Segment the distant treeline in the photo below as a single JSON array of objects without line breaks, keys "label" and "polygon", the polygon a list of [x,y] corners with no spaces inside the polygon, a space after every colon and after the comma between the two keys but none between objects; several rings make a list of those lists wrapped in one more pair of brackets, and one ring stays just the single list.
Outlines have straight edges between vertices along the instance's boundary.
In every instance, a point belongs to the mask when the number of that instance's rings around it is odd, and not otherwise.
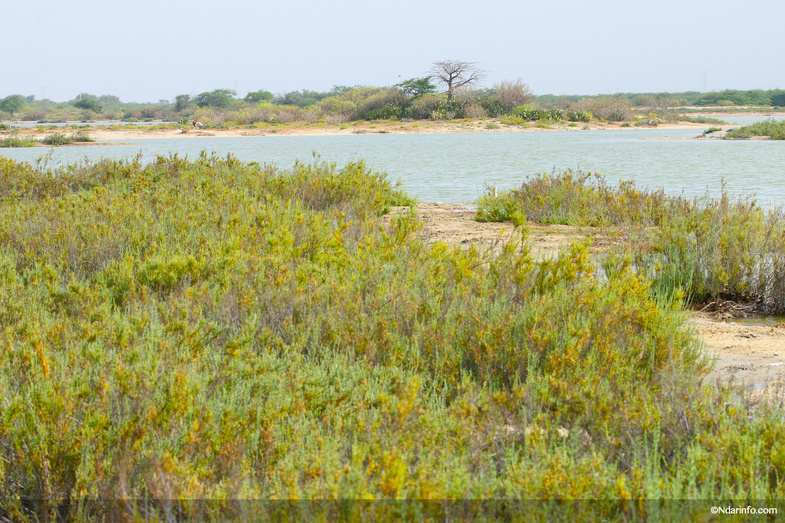
[{"label": "distant treeline", "polygon": [[266,90],[253,91],[240,98],[234,90],[218,89],[196,95],[182,94],[171,100],[160,100],[156,103],[122,102],[117,96],[82,93],[70,101],[60,102],[16,94],[0,99],[0,120],[19,120],[45,123],[100,120],[145,121],[159,120],[174,121],[197,120],[208,126],[271,124],[294,122],[337,124],[358,120],[483,118],[540,114],[530,110],[560,110],[563,119],[580,114],[578,121],[583,121],[589,112],[590,118],[611,121],[625,121],[631,119],[638,108],[645,108],[647,113],[664,117],[680,106],[785,106],[785,90],[730,90],[706,93],[691,91],[679,93],[620,93],[612,95],[582,96],[534,95],[522,80],[500,82],[489,88],[455,90],[454,97],[438,92],[430,77],[410,79],[391,87],[340,86],[321,92],[304,89],[276,95]]},{"label": "distant treeline", "polygon": [[[757,90],[727,90],[704,93],[696,91],[691,91],[671,93],[620,93],[613,95],[626,99],[635,107],[651,107],[656,106],[658,97],[665,95],[677,106],[766,106],[785,107],[785,90],[778,89],[770,90]],[[575,95],[567,96],[559,96],[548,94],[536,97],[539,103],[545,105],[557,105],[565,102],[576,102],[582,99],[598,98],[608,95],[588,96]]]}]

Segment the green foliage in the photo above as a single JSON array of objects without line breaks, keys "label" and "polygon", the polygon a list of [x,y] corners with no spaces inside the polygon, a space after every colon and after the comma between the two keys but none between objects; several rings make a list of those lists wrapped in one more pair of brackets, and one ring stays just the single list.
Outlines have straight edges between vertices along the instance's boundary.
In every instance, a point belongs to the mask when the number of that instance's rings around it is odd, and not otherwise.
[{"label": "green foliage", "polygon": [[369,96],[359,103],[354,118],[366,120],[387,119],[394,119],[403,116],[408,101],[403,93],[397,89],[385,89]]},{"label": "green foliage", "polygon": [[54,146],[65,145],[72,143],[72,138],[61,133],[54,133],[49,135],[48,135],[41,139],[41,143]]},{"label": "green foliage", "polygon": [[477,220],[482,221],[513,221],[521,224],[523,217],[534,222],[586,226],[622,227],[627,240],[620,248],[625,253],[608,266],[626,259],[622,265],[636,267],[638,272],[651,281],[657,294],[668,296],[683,290],[694,304],[704,304],[721,299],[731,299],[753,304],[763,312],[785,312],[785,230],[781,210],[764,211],[752,200],[743,198],[733,203],[724,192],[718,200],[706,198],[699,201],[667,196],[661,191],[641,191],[630,182],[621,182],[617,188],[608,187],[603,177],[568,171],[550,175],[537,175],[514,190],[500,193],[490,190],[478,203]]},{"label": "green foliage", "polygon": [[176,96],[175,101],[175,111],[179,112],[184,110],[191,104],[191,100],[190,95],[185,94]]},{"label": "green foliage", "polygon": [[711,124],[727,124],[729,123],[720,119],[711,117],[689,116],[684,116],[682,115],[678,117],[679,121],[694,123]]},{"label": "green foliage", "polygon": [[591,121],[593,117],[592,113],[589,111],[566,111],[566,119],[572,122],[582,122],[587,123]]},{"label": "green foliage", "polygon": [[0,148],[32,147],[36,145],[37,141],[31,138],[22,137],[18,136],[9,136],[4,138],[0,139]]},{"label": "green foliage", "polygon": [[93,98],[83,98],[74,102],[73,105],[78,108],[92,111],[96,113],[100,113],[102,111],[102,107],[100,103],[97,99]]},{"label": "green foliage", "polygon": [[95,140],[90,137],[82,132],[81,131],[71,135],[69,138],[70,138],[72,142],[95,142]]},{"label": "green foliage", "polygon": [[[361,164],[297,164],[290,170],[204,155],[194,160],[161,156],[143,166],[141,159],[72,165],[52,170],[0,158],[0,398],[0,486],[6,519],[95,519],[110,509],[129,517],[199,519],[227,518],[236,499],[611,499],[680,498],[775,499],[783,496],[781,448],[785,429],[777,413],[751,413],[727,393],[695,385],[706,368],[674,300],[653,299],[648,284],[629,267],[620,267],[601,280],[585,246],[576,245],[553,260],[534,261],[524,245],[506,244],[496,254],[429,244],[416,234],[420,224],[412,213],[380,220],[387,205],[412,203],[381,175]],[[346,502],[331,519],[415,519],[396,504],[363,505]],[[295,507],[269,505],[272,519],[288,519]],[[621,505],[605,508],[610,519],[629,515]]]},{"label": "green foliage", "polygon": [[785,140],[785,120],[780,120],[770,119],[765,121],[759,122],[731,130],[725,136],[726,139],[744,139],[759,136],[768,137],[773,140]]},{"label": "green foliage", "polygon": [[[551,175],[539,174],[526,181],[517,189],[501,193],[492,190],[478,201],[477,221],[504,221],[512,218],[513,214],[519,212],[534,222],[582,226],[600,226],[623,225],[656,226],[661,224],[670,216],[690,208],[690,203],[680,198],[668,198],[663,191],[641,191],[630,181],[620,182],[618,189],[609,187],[604,177],[594,173],[568,170],[563,172],[554,171]],[[507,209],[506,214],[497,212],[499,208]],[[487,213],[489,208],[495,209],[492,214]]]},{"label": "green foliage", "polygon": [[259,91],[249,92],[244,98],[244,100],[251,103],[272,102],[274,98],[273,94],[271,92],[263,90],[257,90]]},{"label": "green foliage", "polygon": [[414,99],[404,112],[404,116],[414,119],[429,119],[443,107],[443,102],[446,98],[444,95],[435,93],[430,93]]},{"label": "green foliage", "polygon": [[0,111],[11,113],[12,115],[20,111],[27,105],[27,101],[25,97],[21,95],[16,94],[5,97],[0,102]]},{"label": "green foliage", "polygon": [[512,108],[511,116],[520,118],[526,121],[532,121],[547,120],[553,122],[564,120],[566,118],[572,121],[585,121],[587,122],[591,120],[591,114],[587,112],[571,112],[567,113],[560,109],[544,109],[523,105]]},{"label": "green foliage", "polygon": [[228,89],[217,89],[210,92],[205,92],[201,93],[194,98],[196,105],[202,108],[225,108],[230,106],[234,99],[235,92]]},{"label": "green foliage", "polygon": [[406,80],[394,86],[399,89],[407,96],[415,98],[422,96],[426,94],[435,92],[436,88],[437,87],[430,82],[431,77],[429,76],[419,78],[414,78]]},{"label": "green foliage", "polygon": [[723,90],[723,91],[707,93],[694,102],[694,105],[700,106],[725,105],[748,106],[768,106],[773,105],[772,96],[781,96],[781,91],[777,90],[772,91],[756,90]]},{"label": "green foliage", "polygon": [[504,125],[517,126],[524,127],[528,127],[527,122],[523,117],[517,116],[504,116],[499,119],[499,122]]},{"label": "green foliage", "polygon": [[703,131],[702,136],[707,136],[705,135],[711,134],[715,132],[719,132],[722,131],[722,128],[713,126]]}]

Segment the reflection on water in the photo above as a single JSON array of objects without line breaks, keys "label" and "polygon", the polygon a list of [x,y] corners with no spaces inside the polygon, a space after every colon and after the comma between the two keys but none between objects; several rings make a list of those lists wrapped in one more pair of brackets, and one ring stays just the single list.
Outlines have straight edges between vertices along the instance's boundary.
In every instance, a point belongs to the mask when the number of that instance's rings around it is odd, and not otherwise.
[{"label": "reflection on water", "polygon": [[[615,184],[620,180],[634,180],[640,187],[663,188],[669,193],[702,196],[708,190],[713,197],[719,194],[724,180],[730,194],[755,194],[763,205],[783,205],[785,199],[785,142],[659,139],[664,137],[687,138],[700,135],[700,128],[683,130],[651,129],[506,133],[415,134],[384,134],[317,136],[204,137],[173,139],[136,139],[133,145],[66,147],[51,149],[52,161],[68,163],[87,158],[130,158],[141,152],[146,160],[173,153],[195,157],[204,151],[225,155],[230,153],[244,161],[255,161],[289,167],[297,160],[311,161],[316,153],[324,160],[342,163],[363,158],[372,168],[386,171],[392,180],[400,180],[404,189],[423,202],[472,202],[483,194],[486,182],[504,190],[516,186],[527,176],[556,169],[580,169],[604,174],[610,183]],[[0,149],[0,155],[33,162],[48,152],[44,148]]]}]

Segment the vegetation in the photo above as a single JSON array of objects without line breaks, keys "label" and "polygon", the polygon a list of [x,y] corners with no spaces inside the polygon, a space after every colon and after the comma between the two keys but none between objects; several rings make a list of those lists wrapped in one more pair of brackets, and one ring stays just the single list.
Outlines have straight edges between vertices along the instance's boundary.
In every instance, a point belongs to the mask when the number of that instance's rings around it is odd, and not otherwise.
[{"label": "vegetation", "polygon": [[95,140],[81,132],[69,135],[58,133],[54,133],[46,136],[39,141],[29,137],[24,137],[16,135],[12,135],[0,140],[0,148],[28,147],[32,147],[40,143],[46,145],[57,146],[68,145],[77,142],[94,142]]},{"label": "vegetation", "polygon": [[[34,96],[11,95],[0,101],[0,119],[47,122],[110,120],[123,120],[128,122],[160,120],[174,122],[187,118],[202,122],[206,127],[273,126],[294,122],[337,125],[352,121],[368,120],[494,118],[517,116],[512,110],[522,106],[539,111],[561,111],[562,117],[549,119],[556,121],[573,121],[628,122],[643,111],[647,111],[648,117],[640,126],[656,122],[691,121],[701,123],[721,123],[708,118],[685,117],[679,114],[679,106],[696,103],[706,93],[627,93],[591,96],[535,96],[521,79],[498,82],[490,88],[481,88],[478,83],[486,74],[473,63],[456,61],[435,62],[430,75],[406,80],[390,87],[334,86],[329,91],[319,92],[305,89],[275,95],[263,89],[249,92],[242,98],[237,98],[234,90],[217,89],[196,95],[184,94],[175,96],[173,101],[161,100],[157,103],[122,103],[117,96],[82,93],[69,102],[57,103],[50,100],[36,100]],[[764,106],[785,106],[781,99],[785,90],[762,91]],[[435,92],[437,84],[447,89],[444,93]],[[542,118],[532,118],[526,121],[536,121]]]},{"label": "vegetation", "polygon": [[36,145],[37,141],[31,138],[27,137],[22,137],[14,135],[0,139],[0,148],[9,148],[28,147],[32,147]]},{"label": "vegetation", "polygon": [[[653,295],[644,272],[619,262],[601,279],[582,244],[552,260],[534,262],[524,245],[504,245],[498,254],[429,245],[417,237],[418,221],[412,213],[380,221],[388,206],[412,203],[384,177],[361,164],[297,164],[290,170],[206,155],[194,160],[171,157],[75,164],[54,169],[0,158],[0,432],[0,512],[5,519],[90,519],[109,510],[152,518],[201,519],[232,514],[237,499],[617,499],[591,509],[593,518],[659,518],[662,508],[629,501],[650,498],[773,500],[785,495],[785,428],[780,414],[736,400],[727,391],[699,385],[707,364],[684,325],[678,293]],[[572,177],[572,193],[607,201],[615,220],[670,224],[668,216],[695,209],[691,203],[628,190],[627,205],[619,205]],[[479,505],[346,503],[332,506],[332,517],[382,519],[425,517],[440,519],[475,516]],[[260,507],[278,518],[310,508],[288,503]],[[480,506],[489,518],[508,517],[515,503]]]},{"label": "vegetation", "polygon": [[513,221],[520,224],[527,220],[581,226],[617,227],[628,240],[607,261],[606,271],[617,271],[619,266],[635,267],[636,273],[652,283],[654,289],[665,297],[683,291],[694,306],[733,300],[749,304],[749,309],[769,313],[785,313],[785,226],[780,209],[764,210],[750,197],[733,201],[724,193],[717,199],[704,198],[694,201],[665,195],[663,191],[648,191],[637,189],[632,182],[623,182],[611,189],[600,175],[568,172],[539,175],[523,183],[518,189],[502,193],[490,192],[479,201],[478,219],[482,221]]},{"label": "vegetation", "polygon": [[771,106],[773,105],[780,106],[784,105],[783,100],[784,91],[778,89],[776,90],[749,90],[745,91],[737,90],[725,90],[717,92],[708,93],[702,96],[694,102],[696,106]]},{"label": "vegetation", "polygon": [[723,124],[727,125],[729,123],[718,118],[694,116],[692,117],[689,116],[679,115],[679,121],[694,123],[709,124]]},{"label": "vegetation", "polygon": [[768,120],[737,128],[730,131],[725,135],[725,139],[744,139],[754,137],[768,137],[773,140],[785,140],[785,120],[778,120],[770,119]]}]

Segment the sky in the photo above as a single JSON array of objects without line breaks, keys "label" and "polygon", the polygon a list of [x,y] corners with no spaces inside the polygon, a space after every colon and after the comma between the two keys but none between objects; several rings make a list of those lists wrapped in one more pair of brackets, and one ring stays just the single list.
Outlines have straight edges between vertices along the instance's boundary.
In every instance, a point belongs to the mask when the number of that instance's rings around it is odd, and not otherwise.
[{"label": "sky", "polygon": [[785,20],[785,3],[781,0],[693,0],[646,2],[634,0],[553,0],[534,2],[523,0],[402,0],[381,2],[365,0],[137,0],[133,2],[38,0],[0,0],[3,58],[0,64],[0,99],[13,93],[66,102],[81,93],[117,95],[122,101],[151,102],[218,89],[236,89],[238,96],[261,89],[277,94],[302,89],[325,91],[336,85],[390,86],[407,79],[425,76],[435,60],[472,61],[487,72],[483,88],[504,80],[522,79],[537,94],[591,94],[624,92],[701,91],[785,88],[785,57],[780,40]]}]

